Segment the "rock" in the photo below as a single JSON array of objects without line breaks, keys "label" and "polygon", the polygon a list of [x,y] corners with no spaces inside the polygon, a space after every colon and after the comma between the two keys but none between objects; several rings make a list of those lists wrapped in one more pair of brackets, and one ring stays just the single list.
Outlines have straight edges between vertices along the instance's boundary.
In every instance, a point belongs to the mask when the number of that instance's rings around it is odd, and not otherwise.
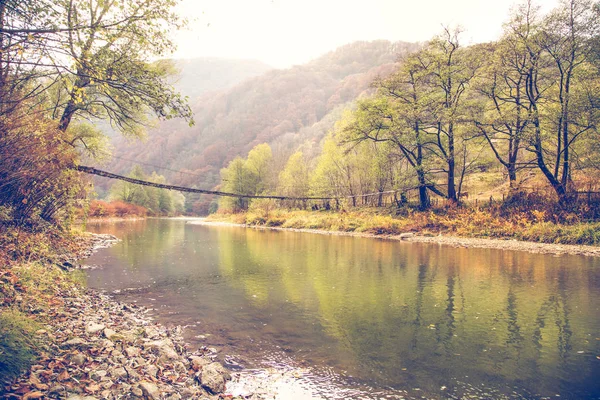
[{"label": "rock", "polygon": [[225,379],[222,373],[222,366],[217,363],[212,363],[203,367],[199,375],[199,381],[202,387],[208,391],[213,394],[218,394],[222,393],[225,389]]},{"label": "rock", "polygon": [[144,332],[144,336],[148,338],[153,339],[159,337],[159,332],[153,327],[147,326],[149,327],[145,327]]},{"label": "rock", "polygon": [[147,373],[149,375],[155,378],[156,378],[159,370],[156,366],[152,365],[150,365],[146,367],[145,370]]},{"label": "rock", "polygon": [[61,347],[66,348],[75,348],[88,347],[89,343],[80,338],[75,338],[62,343]]},{"label": "rock", "polygon": [[128,357],[135,357],[139,356],[141,351],[139,348],[133,347],[127,347],[125,350],[126,353]]},{"label": "rock", "polygon": [[189,357],[191,363],[192,369],[196,370],[194,371],[199,371],[202,367],[211,363],[211,361],[202,357],[196,356],[193,356]]},{"label": "rock", "polygon": [[145,381],[139,383],[139,388],[142,390],[144,397],[154,400],[158,400],[160,396],[160,393],[157,386],[153,383]]},{"label": "rock", "polygon": [[103,340],[99,341],[100,345],[104,348],[114,348],[115,346],[115,345],[111,340],[105,339],[101,339]]},{"label": "rock", "polygon": [[186,373],[187,371],[185,364],[180,361],[176,361],[173,365],[175,371],[181,374]]},{"label": "rock", "polygon": [[132,360],[138,366],[142,366],[147,364],[146,360],[144,358],[140,357],[137,357]]},{"label": "rock", "polygon": [[106,370],[97,370],[90,373],[90,378],[96,381],[98,381],[102,380],[102,378],[106,377],[108,373]]},{"label": "rock", "polygon": [[[114,382],[110,379],[105,382],[101,384],[102,388],[106,389],[110,389],[114,384]],[[105,397],[104,395],[103,397]]]},{"label": "rock", "polygon": [[167,359],[174,360],[179,358],[179,354],[175,350],[172,341],[168,339],[162,339],[164,340],[159,340],[148,342],[144,345],[147,348],[154,349],[158,350],[159,354],[166,357]]},{"label": "rock", "polygon": [[108,339],[110,340],[116,336],[117,334],[115,331],[109,328],[105,328],[103,332],[104,336]]},{"label": "rock", "polygon": [[182,398],[182,396],[177,393],[173,394],[171,396],[167,397],[167,400],[181,400]]},{"label": "rock", "polygon": [[117,349],[115,349],[110,352],[111,356],[118,359],[119,358],[124,357],[123,353]]},{"label": "rock", "polygon": [[186,399],[192,398],[197,395],[198,392],[199,391],[191,388],[185,388],[181,393],[181,399],[185,400]]},{"label": "rock", "polygon": [[144,395],[144,394],[141,388],[137,387],[136,387],[132,389],[131,392],[134,396],[141,397]]},{"label": "rock", "polygon": [[105,329],[105,325],[101,324],[91,323],[86,327],[86,331],[87,333],[92,335],[97,333]]},{"label": "rock", "polygon": [[126,370],[122,367],[118,367],[120,368],[116,368],[110,371],[111,377],[115,378],[113,379],[118,379],[122,380],[127,378],[128,375]]},{"label": "rock", "polygon": [[412,232],[407,232],[403,233],[401,233],[397,236],[402,239],[414,237],[416,235]]},{"label": "rock", "polygon": [[82,366],[86,361],[86,357],[81,353],[76,353],[78,354],[73,355],[70,360],[73,364],[80,366]]},{"label": "rock", "polygon": [[132,379],[136,380],[140,378],[140,376],[134,368],[129,367],[125,367],[125,369],[130,379]]},{"label": "rock", "polygon": [[44,393],[43,393],[39,391],[31,391],[27,393],[22,397],[22,400],[38,399],[44,396]]}]

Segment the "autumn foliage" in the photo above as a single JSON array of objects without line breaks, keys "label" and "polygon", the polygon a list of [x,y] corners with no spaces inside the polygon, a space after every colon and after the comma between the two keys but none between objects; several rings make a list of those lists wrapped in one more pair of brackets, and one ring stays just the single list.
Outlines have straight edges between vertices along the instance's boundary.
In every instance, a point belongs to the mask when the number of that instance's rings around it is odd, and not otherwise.
[{"label": "autumn foliage", "polygon": [[90,202],[88,213],[88,217],[93,218],[107,218],[116,217],[120,218],[135,217],[146,217],[148,210],[141,206],[120,201],[112,201],[110,202],[98,200],[94,200]]},{"label": "autumn foliage", "polygon": [[0,187],[0,219],[13,223],[35,225],[41,222],[55,223],[64,218],[68,212],[85,193],[85,186],[77,172],[69,168],[74,164],[77,156],[75,149],[62,139],[55,123],[44,118],[40,112],[28,108],[26,104],[22,104],[20,108],[8,114],[0,114]]}]

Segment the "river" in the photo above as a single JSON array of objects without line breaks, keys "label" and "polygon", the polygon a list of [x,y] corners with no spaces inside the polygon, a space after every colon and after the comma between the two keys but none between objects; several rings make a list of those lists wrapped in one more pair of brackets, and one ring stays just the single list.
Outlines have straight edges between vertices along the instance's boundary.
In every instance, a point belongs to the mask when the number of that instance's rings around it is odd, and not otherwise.
[{"label": "river", "polygon": [[91,224],[87,228],[92,232],[113,234],[123,240],[113,247],[100,250],[85,262],[100,267],[89,271],[88,286],[110,293],[118,300],[148,306],[159,323],[185,326],[185,337],[192,346],[211,348],[222,363],[239,372],[233,390],[256,390],[251,386],[266,376],[284,376],[295,389],[284,388],[274,379],[270,380],[282,394],[278,398],[385,398],[389,399],[464,398],[600,398],[600,258],[545,255],[489,249],[471,249],[379,239],[187,224],[184,220],[154,219],[138,221]]}]

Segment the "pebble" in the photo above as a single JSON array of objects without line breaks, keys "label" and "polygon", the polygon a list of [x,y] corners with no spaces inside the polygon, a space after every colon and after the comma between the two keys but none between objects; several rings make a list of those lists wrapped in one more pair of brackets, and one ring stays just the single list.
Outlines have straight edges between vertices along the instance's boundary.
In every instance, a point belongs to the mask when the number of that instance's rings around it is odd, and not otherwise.
[{"label": "pebble", "polygon": [[91,323],[86,327],[86,331],[87,333],[92,335],[97,333],[105,329],[105,325],[101,324]]},{"label": "pebble", "polygon": [[104,336],[108,339],[110,340],[112,338],[117,334],[116,331],[113,330],[108,328],[105,328],[103,332]]},{"label": "pebble", "polygon": [[151,320],[142,306],[124,306],[105,295],[83,288],[71,287],[57,292],[56,297],[60,299],[62,305],[48,309],[37,303],[38,299],[30,298],[25,301],[41,309],[48,317],[43,339],[47,343],[50,354],[15,381],[9,389],[15,393],[24,393],[27,388],[34,387],[40,392],[40,396],[73,400],[93,400],[99,398],[111,400],[136,397],[141,398],[178,400],[192,398],[210,398],[223,393],[229,374],[221,365],[210,360],[205,349],[192,354],[186,350],[181,328],[167,328]]},{"label": "pebble", "polygon": [[150,399],[154,400],[158,400],[160,396],[160,393],[157,386],[153,383],[145,381],[141,382],[140,382],[139,386],[145,396]]},{"label": "pebble", "polygon": [[67,348],[76,347],[76,348],[88,346],[88,343],[80,338],[74,338],[63,343],[62,346],[63,347]]},{"label": "pebble", "polygon": [[86,356],[81,353],[77,353],[71,357],[71,362],[76,365],[81,366],[86,362]]}]

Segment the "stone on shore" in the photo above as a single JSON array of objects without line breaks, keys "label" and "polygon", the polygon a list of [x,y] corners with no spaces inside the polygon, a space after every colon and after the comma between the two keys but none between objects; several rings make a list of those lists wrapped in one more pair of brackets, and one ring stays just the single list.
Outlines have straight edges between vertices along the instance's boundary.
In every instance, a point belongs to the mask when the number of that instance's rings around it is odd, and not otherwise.
[{"label": "stone on shore", "polygon": [[151,382],[144,381],[139,383],[139,387],[142,391],[144,396],[149,399],[156,400],[160,399],[160,393],[158,388],[155,384]]},{"label": "stone on shore", "polygon": [[113,330],[109,328],[105,328],[103,332],[104,336],[108,339],[110,340],[111,339],[117,335],[116,331]]},{"label": "stone on shore", "polygon": [[80,338],[74,338],[72,339],[64,342],[62,345],[63,348],[75,348],[88,347],[89,345],[87,342]]},{"label": "stone on shore", "polygon": [[202,387],[208,391],[213,394],[218,394],[223,393],[225,389],[226,377],[223,372],[223,367],[218,363],[214,362],[204,366],[201,370],[198,377],[200,383]]},{"label": "stone on shore", "polygon": [[180,400],[188,398],[195,399],[216,399],[216,394],[223,393],[228,375],[222,366],[206,357],[208,350],[204,348],[192,353],[187,351],[181,327],[168,328],[154,322],[146,315],[148,310],[133,304],[128,306],[118,303],[106,295],[70,284],[54,294],[56,306],[48,307],[46,302],[40,304],[34,295],[25,300],[42,311],[38,314],[45,316],[44,329],[38,329],[37,334],[43,337],[47,354],[25,374],[15,380],[9,390],[25,400],[40,398],[51,398],[76,400],[160,399]]},{"label": "stone on shore", "polygon": [[105,329],[105,325],[103,324],[90,323],[86,328],[86,332],[91,335],[95,334]]}]

